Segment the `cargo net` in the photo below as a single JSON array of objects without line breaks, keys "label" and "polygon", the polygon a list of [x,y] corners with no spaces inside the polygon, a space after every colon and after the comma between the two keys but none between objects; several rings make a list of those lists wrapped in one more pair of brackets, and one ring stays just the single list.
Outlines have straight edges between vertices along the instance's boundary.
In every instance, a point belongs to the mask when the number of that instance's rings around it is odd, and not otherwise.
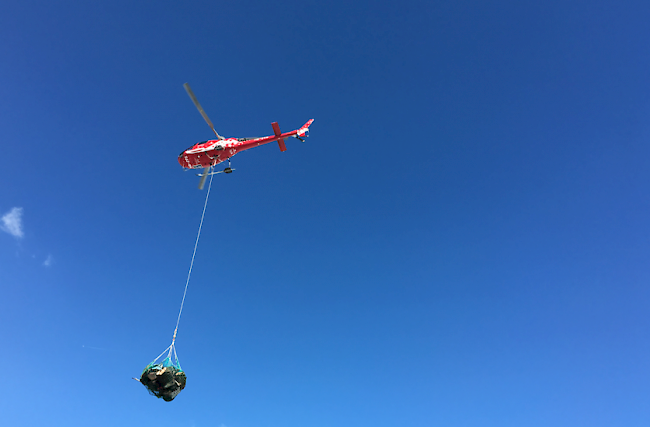
[{"label": "cargo net", "polygon": [[159,356],[144,369],[139,380],[148,390],[151,394],[168,402],[172,401],[185,387],[186,383],[186,376],[179,363],[174,344],[172,344]]}]

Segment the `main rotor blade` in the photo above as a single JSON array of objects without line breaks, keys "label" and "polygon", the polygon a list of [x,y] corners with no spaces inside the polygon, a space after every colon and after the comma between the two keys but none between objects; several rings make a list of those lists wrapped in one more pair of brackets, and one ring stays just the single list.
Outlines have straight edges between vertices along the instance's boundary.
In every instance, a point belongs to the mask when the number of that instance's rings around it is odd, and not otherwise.
[{"label": "main rotor blade", "polygon": [[220,136],[215,129],[212,123],[205,112],[195,96],[188,83],[185,83],[183,86],[191,99],[202,116],[206,122],[214,132],[218,139],[222,140],[225,137]]},{"label": "main rotor blade", "polygon": [[199,183],[198,189],[201,190],[203,189],[205,182],[209,173],[210,167],[205,167]]}]

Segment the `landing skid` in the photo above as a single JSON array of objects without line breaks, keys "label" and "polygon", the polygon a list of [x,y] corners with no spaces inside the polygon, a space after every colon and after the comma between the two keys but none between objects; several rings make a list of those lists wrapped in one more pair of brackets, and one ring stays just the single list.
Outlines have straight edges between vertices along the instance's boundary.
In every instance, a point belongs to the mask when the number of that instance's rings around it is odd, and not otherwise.
[{"label": "landing skid", "polygon": [[[230,158],[229,160],[228,158],[228,167],[221,171],[214,171],[207,173],[201,173],[196,175],[200,177],[205,177],[217,174],[224,173],[228,174],[231,173],[237,169],[231,168]],[[215,167],[213,166],[209,168],[213,169]]]},{"label": "landing skid", "polygon": [[225,174],[231,173],[237,169],[231,168],[225,168],[224,170],[220,171],[214,171],[206,174],[200,173],[202,174],[197,174],[197,176],[201,177],[214,175],[222,173],[227,173]]}]

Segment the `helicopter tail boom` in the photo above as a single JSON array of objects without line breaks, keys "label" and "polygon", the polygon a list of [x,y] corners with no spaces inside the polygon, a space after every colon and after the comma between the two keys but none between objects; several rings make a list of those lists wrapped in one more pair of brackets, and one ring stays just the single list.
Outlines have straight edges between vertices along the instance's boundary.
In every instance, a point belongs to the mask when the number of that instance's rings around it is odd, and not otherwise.
[{"label": "helicopter tail boom", "polygon": [[314,119],[310,119],[309,121],[305,123],[302,127],[296,130],[283,134],[281,132],[279,126],[277,122],[272,123],[273,130],[281,152],[286,151],[286,147],[285,143],[284,138],[290,136],[295,137],[299,139],[303,142],[305,141],[301,137],[308,136],[309,126],[313,123]]}]

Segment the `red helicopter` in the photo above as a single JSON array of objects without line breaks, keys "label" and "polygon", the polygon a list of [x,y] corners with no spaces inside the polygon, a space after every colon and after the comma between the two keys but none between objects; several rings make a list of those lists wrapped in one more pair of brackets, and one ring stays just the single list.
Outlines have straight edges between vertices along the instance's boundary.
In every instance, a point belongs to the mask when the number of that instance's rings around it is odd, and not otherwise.
[{"label": "red helicopter", "polygon": [[[294,137],[305,143],[303,138],[308,136],[309,128],[314,120],[310,120],[300,128],[286,133],[282,133],[277,122],[271,124],[274,132],[272,136],[253,138],[225,138],[219,135],[192,91],[188,83],[184,83],[184,87],[191,99],[206,122],[214,132],[218,139],[200,142],[184,151],[179,155],[178,160],[181,166],[186,169],[195,169],[204,168],[203,173],[197,175],[201,177],[198,189],[203,189],[207,176],[220,173],[230,173],[235,170],[230,166],[230,158],[239,152],[271,142],[277,141],[281,152],[286,151],[284,139],[288,137]],[[222,171],[209,171],[216,165],[227,160],[229,166]]]}]

